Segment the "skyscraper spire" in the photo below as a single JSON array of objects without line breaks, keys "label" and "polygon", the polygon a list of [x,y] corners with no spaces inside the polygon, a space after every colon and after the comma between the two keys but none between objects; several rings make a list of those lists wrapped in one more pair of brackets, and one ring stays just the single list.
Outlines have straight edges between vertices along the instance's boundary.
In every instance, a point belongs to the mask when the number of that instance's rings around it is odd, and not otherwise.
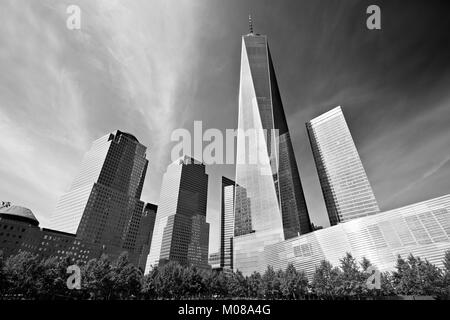
[{"label": "skyscraper spire", "polygon": [[251,14],[249,14],[249,26],[250,34],[253,34],[253,26]]},{"label": "skyscraper spire", "polygon": [[[244,234],[236,234],[238,224],[235,224],[235,235],[233,239],[233,268],[250,275],[254,271],[263,272],[271,262],[265,261],[264,248],[277,242],[297,237],[299,233],[305,234],[311,231],[311,225],[295,156],[286,119],[266,36],[254,32],[250,17],[250,34],[242,36],[241,67],[239,93],[239,102],[235,184],[235,221],[249,222]],[[256,139],[248,140],[245,133],[248,129],[258,133]],[[259,157],[256,162],[250,161],[248,156],[253,154]]]}]

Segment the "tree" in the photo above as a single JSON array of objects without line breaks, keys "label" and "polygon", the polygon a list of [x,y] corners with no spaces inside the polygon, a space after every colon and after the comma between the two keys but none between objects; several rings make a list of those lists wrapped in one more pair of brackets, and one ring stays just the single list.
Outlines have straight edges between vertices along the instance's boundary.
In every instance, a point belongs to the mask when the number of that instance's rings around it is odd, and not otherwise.
[{"label": "tree", "polygon": [[124,252],[115,260],[111,266],[111,279],[113,286],[113,298],[128,299],[138,296],[142,288],[142,274],[141,270],[130,263],[128,257],[128,253]]},{"label": "tree", "polygon": [[428,295],[437,296],[442,294],[443,280],[442,271],[438,268],[426,260],[423,260],[410,254],[406,261],[399,256],[397,260],[396,269],[393,273],[393,280],[396,291],[397,294],[404,295]]},{"label": "tree", "polygon": [[[280,286],[280,274],[282,277],[282,273],[281,269],[280,271],[276,273],[273,268],[274,267],[268,266],[265,272],[262,277],[262,281],[265,299],[275,299],[279,298]],[[281,275],[280,273],[281,270]]]},{"label": "tree", "polygon": [[340,285],[340,275],[341,271],[337,268],[333,267],[331,263],[323,259],[320,264],[316,269],[314,274],[312,283],[313,291],[316,295],[322,298],[329,299],[335,299],[338,293],[337,289]]},{"label": "tree", "polygon": [[[68,267],[74,264],[74,258],[67,256],[65,258],[57,260],[56,261],[55,267],[57,271],[55,274],[55,278],[53,283],[54,287],[53,287],[55,298],[65,298],[63,299],[76,298],[74,299],[82,298],[83,294],[82,290],[74,289],[68,289],[67,284],[68,277],[71,275],[67,273]],[[81,283],[83,280],[81,278]],[[82,267],[81,265],[78,267]]]},{"label": "tree", "polygon": [[183,284],[184,288],[183,289],[184,297],[192,297],[199,298],[206,294],[206,288],[205,283],[203,280],[203,273],[194,266],[189,267],[184,269],[183,280]]},{"label": "tree", "polygon": [[238,271],[227,276],[228,282],[228,295],[235,298],[242,298],[247,296],[247,279],[243,276],[242,272],[238,270]]},{"label": "tree", "polygon": [[442,298],[446,299],[450,299],[450,250],[449,250],[445,253],[443,262],[444,268],[443,273],[444,271],[443,280],[443,287]]},{"label": "tree", "polygon": [[93,259],[88,262],[82,269],[82,289],[85,294],[91,299],[110,300],[114,298],[114,281],[111,269],[112,269],[111,263],[107,255],[102,255],[100,259]]},{"label": "tree", "polygon": [[157,297],[156,287],[155,284],[155,280],[159,272],[159,270],[157,266],[156,266],[152,268],[152,270],[146,275],[145,276],[143,282],[142,294],[144,299],[156,299]]},{"label": "tree", "polygon": [[[346,256],[340,260],[340,268],[342,271],[339,275],[340,279],[339,283],[338,292],[339,295],[345,297],[352,297],[350,298],[358,297],[362,295],[367,293],[367,287],[365,281],[366,280],[363,274],[360,270],[358,264],[356,260],[350,253],[346,253]],[[362,261],[363,267],[364,268],[369,266],[370,263],[367,259]]]},{"label": "tree", "polygon": [[360,263],[360,265],[362,272],[367,272],[367,271],[372,265],[372,264],[369,259],[368,259],[365,257],[363,257]]},{"label": "tree", "polygon": [[247,278],[247,296],[253,298],[260,298],[264,297],[264,287],[262,278],[260,274],[261,273],[255,272],[248,277]]},{"label": "tree", "polygon": [[208,287],[207,293],[210,297],[215,298],[220,298],[227,297],[228,295],[228,286],[227,284],[228,280],[224,273],[221,271],[216,271],[214,270],[208,274],[204,275],[204,282],[207,289]]},{"label": "tree", "polygon": [[393,275],[389,272],[384,272],[380,274],[381,278],[381,289],[380,294],[383,296],[392,296],[396,295],[394,284]]},{"label": "tree", "polygon": [[450,271],[450,250],[447,250],[445,253],[443,263],[444,267],[444,271],[445,273],[449,273]]},{"label": "tree", "polygon": [[6,294],[21,295],[27,299],[34,299],[38,297],[39,293],[37,284],[37,279],[41,276],[39,268],[39,260],[38,256],[27,252],[22,252],[16,255],[12,256],[7,259],[4,268],[5,276],[7,284],[7,287],[5,291]]},{"label": "tree", "polygon": [[368,269],[373,266],[371,262],[365,257],[363,257],[360,263],[361,273],[361,278],[362,276],[361,283],[362,287],[361,288],[361,294],[364,296],[390,296],[395,295],[395,290],[392,283],[392,275],[388,272],[380,273],[380,289],[375,288],[370,290],[367,285],[367,281],[369,277],[373,275],[373,272],[368,272]]},{"label": "tree", "polygon": [[298,272],[293,265],[294,264],[289,264],[286,269],[281,280],[280,288],[283,299],[299,299],[307,294],[308,286],[308,280],[304,272]]},{"label": "tree", "polygon": [[181,299],[184,295],[183,288],[185,279],[184,276],[184,268],[178,263],[173,261],[167,263],[160,267],[159,271],[155,279],[155,286],[156,292],[158,297],[169,299]]},{"label": "tree", "polygon": [[7,281],[6,276],[4,270],[4,262],[3,251],[0,250],[0,296],[4,295],[7,285]]},{"label": "tree", "polygon": [[61,270],[60,266],[61,266],[58,262],[59,259],[55,257],[50,258],[41,260],[39,264],[38,263],[38,268],[40,275],[35,284],[36,288],[39,293],[38,297],[39,299],[48,300],[59,298],[68,294],[68,290],[65,282],[63,279],[65,276],[66,270]]}]

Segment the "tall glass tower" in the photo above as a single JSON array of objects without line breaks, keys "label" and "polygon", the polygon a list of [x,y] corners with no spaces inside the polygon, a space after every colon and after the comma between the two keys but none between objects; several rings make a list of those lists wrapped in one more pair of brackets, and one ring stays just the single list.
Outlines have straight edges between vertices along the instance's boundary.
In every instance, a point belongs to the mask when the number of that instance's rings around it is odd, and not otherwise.
[{"label": "tall glass tower", "polygon": [[308,134],[315,162],[331,225],[334,225],[357,218],[378,213],[380,211],[372,189],[343,114],[341,107],[337,107],[313,119],[306,124]]},{"label": "tall glass tower", "polygon": [[[242,203],[248,208],[241,208],[237,200],[235,209],[236,221],[241,214],[251,215],[251,228],[252,232],[235,238],[235,268],[242,270],[259,266],[264,270],[266,266],[264,258],[260,253],[264,246],[268,244],[292,238],[311,231],[310,221],[288,128],[266,35],[254,34],[251,29],[250,34],[243,36],[242,41],[237,145],[236,184],[243,188],[236,188],[236,198],[249,198]],[[257,162],[250,159],[256,155],[258,156]],[[245,196],[240,195],[240,191],[247,192]]]},{"label": "tall glass tower", "polygon": [[184,156],[169,165],[163,177],[159,205],[154,228],[149,257],[147,260],[146,273],[154,266],[172,261],[185,265],[191,265],[201,268],[208,268],[209,223],[206,222],[208,179],[204,164],[188,156]]},{"label": "tall glass tower", "polygon": [[103,245],[105,254],[116,255],[123,251],[129,251],[131,261],[140,258],[132,256],[139,245],[137,241],[145,204],[140,200],[147,168],[146,149],[133,135],[118,130],[113,133],[108,134],[93,142],[92,146],[83,159],[80,171],[76,177],[69,191],[60,198],[51,221],[51,228],[68,233],[76,233],[77,238],[90,242]]}]

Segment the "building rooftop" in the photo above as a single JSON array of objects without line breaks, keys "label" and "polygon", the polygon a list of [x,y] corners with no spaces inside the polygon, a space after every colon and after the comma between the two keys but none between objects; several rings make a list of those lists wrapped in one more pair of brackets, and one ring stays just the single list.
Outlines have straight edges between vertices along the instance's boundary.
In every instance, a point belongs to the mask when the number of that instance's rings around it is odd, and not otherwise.
[{"label": "building rooftop", "polygon": [[31,210],[27,208],[19,206],[11,205],[13,206],[4,207],[0,208],[0,217],[13,220],[25,222],[38,226],[39,222]]},{"label": "building rooftop", "polygon": [[122,132],[124,131],[117,130],[116,133],[116,135],[122,135],[134,141],[139,143],[139,141],[134,135],[127,132]]},{"label": "building rooftop", "polygon": [[325,122],[331,118],[335,117],[338,115],[343,114],[342,109],[340,106],[338,106],[322,114],[307,122],[307,125],[313,125],[319,123]]},{"label": "building rooftop", "polygon": [[144,209],[144,211],[152,210],[156,212],[157,212],[157,210],[158,206],[154,204],[150,203],[146,203]]}]

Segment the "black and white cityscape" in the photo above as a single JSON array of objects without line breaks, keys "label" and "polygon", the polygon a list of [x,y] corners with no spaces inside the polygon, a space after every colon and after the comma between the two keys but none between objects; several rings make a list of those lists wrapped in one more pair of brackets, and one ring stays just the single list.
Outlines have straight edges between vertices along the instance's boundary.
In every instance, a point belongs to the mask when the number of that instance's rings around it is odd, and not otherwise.
[{"label": "black and white cityscape", "polygon": [[[311,1],[202,0],[102,1],[2,0],[0,4],[0,207],[0,300],[437,300],[450,300],[450,41],[448,11],[443,1]],[[221,309],[223,314],[270,314],[270,304],[252,306]],[[212,316],[215,310],[186,304],[177,311],[178,315]]]}]

